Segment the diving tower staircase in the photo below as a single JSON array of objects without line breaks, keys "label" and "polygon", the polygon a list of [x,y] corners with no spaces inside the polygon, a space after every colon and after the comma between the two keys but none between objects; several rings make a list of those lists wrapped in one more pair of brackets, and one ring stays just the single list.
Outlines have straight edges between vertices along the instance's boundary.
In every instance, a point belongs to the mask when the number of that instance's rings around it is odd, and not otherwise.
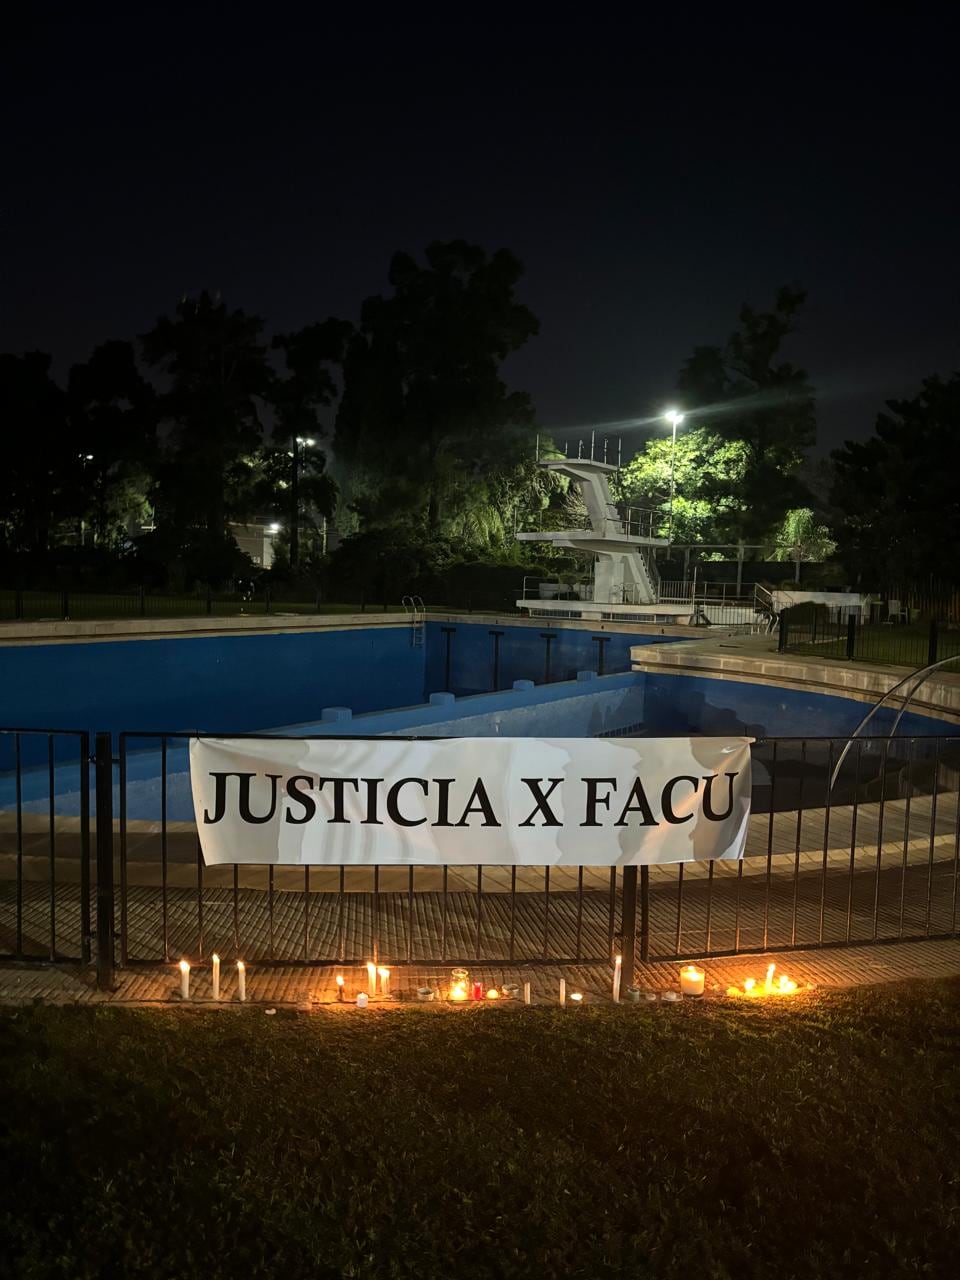
[{"label": "diving tower staircase", "polygon": [[587,512],[583,527],[555,531],[517,532],[518,541],[546,543],[593,557],[593,581],[580,586],[574,599],[550,598],[537,589],[516,602],[518,608],[536,616],[581,617],[585,619],[634,620],[688,623],[693,607],[689,604],[660,602],[654,549],[669,546],[667,539],[655,536],[653,530],[660,513],[648,510],[618,508],[610,495],[609,480],[618,470],[617,466],[592,458],[541,459],[538,464],[545,470],[568,477],[578,488]]}]

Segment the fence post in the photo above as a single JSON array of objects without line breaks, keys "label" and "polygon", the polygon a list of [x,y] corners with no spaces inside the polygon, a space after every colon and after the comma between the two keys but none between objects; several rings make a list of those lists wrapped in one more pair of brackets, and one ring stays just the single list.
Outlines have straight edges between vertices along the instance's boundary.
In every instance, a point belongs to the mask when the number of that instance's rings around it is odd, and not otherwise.
[{"label": "fence post", "polygon": [[15,620],[23,620],[23,594],[22,590],[18,588],[15,592],[14,607]]},{"label": "fence post", "polygon": [[788,609],[782,609],[779,616],[779,630],[778,651],[783,653],[787,649],[789,633],[789,628]]},{"label": "fence post", "polygon": [[851,613],[848,617],[847,622],[846,651],[846,658],[853,659],[855,655],[856,633],[856,619],[855,615]]},{"label": "fence post", "polygon": [[268,584],[265,588],[265,611],[268,615],[271,611],[271,596],[270,587]]},{"label": "fence post", "polygon": [[649,911],[649,866],[645,864],[640,867],[640,910],[641,918],[640,951],[641,961],[645,963],[649,960],[650,928]]},{"label": "fence post", "polygon": [[938,649],[938,622],[936,618],[932,618],[930,623],[928,643],[928,664],[932,664],[937,661]]},{"label": "fence post", "polygon": [[141,617],[146,616],[146,595],[144,586],[141,584],[139,588],[139,612]]},{"label": "fence post", "polygon": [[69,592],[64,588],[61,592],[61,615],[64,620],[69,619]]},{"label": "fence post", "polygon": [[621,907],[621,927],[623,964],[622,969],[622,981],[629,987],[635,985],[636,979],[637,885],[638,867],[634,864],[624,866],[623,873]]},{"label": "fence post", "polygon": [[115,967],[114,944],[114,867],[113,844],[113,772],[112,739],[110,733],[97,732],[95,742],[96,860],[97,866],[97,985],[102,990],[112,989],[114,981]]},{"label": "fence post", "polygon": [[211,589],[208,584],[206,588],[205,605],[205,611],[207,615],[212,615],[212,598]]}]

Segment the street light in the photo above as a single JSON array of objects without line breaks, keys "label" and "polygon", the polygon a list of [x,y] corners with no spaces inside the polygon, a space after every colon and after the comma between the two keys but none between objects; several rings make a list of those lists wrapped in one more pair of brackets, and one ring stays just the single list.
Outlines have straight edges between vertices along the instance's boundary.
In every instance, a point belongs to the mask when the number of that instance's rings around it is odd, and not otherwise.
[{"label": "street light", "polygon": [[668,549],[672,549],[673,511],[675,492],[675,449],[677,428],[683,423],[685,415],[674,407],[664,413],[663,417],[672,427],[672,438],[670,460],[671,467],[670,478],[670,495],[668,525]]}]

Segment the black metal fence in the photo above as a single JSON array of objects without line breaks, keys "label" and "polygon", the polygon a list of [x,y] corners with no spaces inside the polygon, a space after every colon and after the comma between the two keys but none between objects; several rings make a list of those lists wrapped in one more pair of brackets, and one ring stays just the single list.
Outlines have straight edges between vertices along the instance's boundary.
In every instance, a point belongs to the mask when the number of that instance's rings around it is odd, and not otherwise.
[{"label": "black metal fence", "polygon": [[855,614],[839,616],[826,610],[801,606],[784,610],[780,617],[779,651],[819,657],[901,665],[913,668],[960,655],[960,626],[937,620],[919,623],[889,621],[880,623],[865,622]]},{"label": "black metal fence", "polygon": [[240,614],[269,614],[273,612],[313,613],[322,609],[322,601],[316,593],[311,600],[285,598],[290,592],[279,592],[266,584],[232,592],[220,592],[205,588],[187,593],[155,593],[142,588],[120,592],[86,592],[62,588],[43,590],[0,589],[0,621],[29,621],[142,618],[168,618],[198,616],[230,616]]},{"label": "black metal fence", "polygon": [[[394,963],[607,963],[613,954],[657,960],[956,935],[960,860],[960,736],[856,740],[832,789],[829,782],[847,739],[768,739],[753,748],[753,800],[745,858],[637,868],[205,866],[190,805],[186,735],[97,734],[94,787],[88,735],[69,731],[3,730],[0,734],[0,933],[7,959],[97,962],[102,982],[110,982],[115,960],[124,965],[205,959],[213,952],[261,964]],[[91,799],[96,804],[96,861],[91,844]],[[92,890],[96,890],[96,940],[92,931]]]}]

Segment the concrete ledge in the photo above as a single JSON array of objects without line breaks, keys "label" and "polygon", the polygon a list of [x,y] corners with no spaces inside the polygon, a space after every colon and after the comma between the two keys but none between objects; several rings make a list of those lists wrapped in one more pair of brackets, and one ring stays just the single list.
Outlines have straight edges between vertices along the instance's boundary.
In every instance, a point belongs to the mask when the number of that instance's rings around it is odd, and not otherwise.
[{"label": "concrete ledge", "polygon": [[[741,683],[762,684],[777,687],[813,690],[872,704],[909,674],[913,668],[887,665],[849,664],[837,660],[776,653],[775,638],[767,636],[728,638],[710,636],[710,640],[684,645],[663,645],[635,646],[631,648],[632,671],[639,672],[707,677]],[[960,676],[938,672],[925,681],[911,703],[911,708],[919,712],[930,712],[952,723],[960,723]],[[894,698],[889,705],[899,707],[899,699]]]},{"label": "concrete ledge", "polygon": [[256,633],[298,633],[376,627],[400,627],[410,625],[410,619],[402,613],[318,614],[298,615],[277,613],[269,615],[203,616],[183,618],[147,618],[91,620],[60,620],[0,623],[0,644],[39,644],[80,642],[92,640],[136,640],[204,635],[213,636]]}]

